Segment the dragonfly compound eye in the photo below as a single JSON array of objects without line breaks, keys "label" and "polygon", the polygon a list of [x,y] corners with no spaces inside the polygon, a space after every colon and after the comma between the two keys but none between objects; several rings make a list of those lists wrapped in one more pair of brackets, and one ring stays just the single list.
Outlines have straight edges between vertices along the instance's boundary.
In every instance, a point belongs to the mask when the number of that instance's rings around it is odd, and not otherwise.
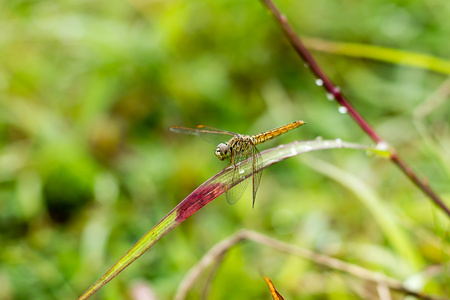
[{"label": "dragonfly compound eye", "polygon": [[217,147],[215,151],[215,155],[221,160],[223,160],[229,157],[230,157],[230,149],[228,145],[223,143],[220,143]]}]

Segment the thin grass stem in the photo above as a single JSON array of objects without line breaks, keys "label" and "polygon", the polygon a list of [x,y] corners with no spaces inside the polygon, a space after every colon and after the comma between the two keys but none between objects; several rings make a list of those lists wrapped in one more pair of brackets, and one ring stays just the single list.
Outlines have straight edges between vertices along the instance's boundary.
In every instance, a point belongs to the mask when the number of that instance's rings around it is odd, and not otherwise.
[{"label": "thin grass stem", "polygon": [[[361,128],[364,131],[378,144],[383,144],[388,145],[356,110],[349,102],[338,87],[330,80],[304,45],[299,37],[288,23],[286,16],[281,13],[271,0],[261,0],[273,16],[292,46],[305,62],[305,66],[320,80],[323,87],[327,92],[331,96],[337,101],[339,105],[345,107],[347,112]],[[417,175],[399,156],[394,149],[390,149],[391,156],[390,158],[412,182],[430,198],[450,219],[450,210],[441,199],[428,184]]]}]

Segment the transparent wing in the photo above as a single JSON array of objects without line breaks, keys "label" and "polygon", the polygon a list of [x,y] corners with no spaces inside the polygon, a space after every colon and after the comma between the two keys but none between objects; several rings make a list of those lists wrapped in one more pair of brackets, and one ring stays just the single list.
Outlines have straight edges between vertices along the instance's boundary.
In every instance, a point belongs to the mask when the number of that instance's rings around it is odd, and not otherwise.
[{"label": "transparent wing", "polygon": [[224,137],[234,136],[238,134],[236,133],[215,128],[202,125],[198,125],[195,129],[191,128],[177,126],[173,126],[169,128],[170,131],[182,134],[187,134],[196,135],[205,140],[216,145],[220,142],[224,142]]},{"label": "transparent wing", "polygon": [[[251,179],[252,183],[253,207],[255,202],[256,197],[256,193],[259,187],[262,173],[256,171],[262,167],[262,159],[261,155],[255,146],[251,145],[249,152],[233,157],[232,162],[234,169],[233,173],[232,178],[229,185],[230,187],[226,194],[227,201],[231,204],[236,203],[242,196]],[[240,180],[244,180],[240,182]]]},{"label": "transparent wing", "polygon": [[[231,162],[233,169],[232,177],[226,189],[226,198],[228,203],[232,205],[236,203],[242,196],[247,187],[249,182],[249,178],[245,179],[248,175],[251,175],[251,160],[248,161],[242,164],[240,163],[247,159],[251,155],[239,155],[232,158]],[[240,182],[240,180],[244,180]]]},{"label": "transparent wing", "polygon": [[254,207],[256,196],[257,191],[260,185],[262,173],[263,160],[261,155],[257,148],[253,145],[252,152],[253,150],[252,169],[252,175],[253,173],[252,180],[252,185],[253,189],[252,192],[253,198],[252,207]]},{"label": "transparent wing", "polygon": [[238,133],[233,132],[220,129],[208,126],[202,125],[197,125],[196,130],[205,131],[206,131],[210,133],[214,133],[230,135],[234,136],[238,134]]},{"label": "transparent wing", "polygon": [[178,126],[171,126],[169,129],[173,132],[184,134],[198,135],[199,136],[213,134],[225,135],[229,135],[233,136],[237,134],[235,133],[215,128],[201,125],[198,125],[196,129]]},{"label": "transparent wing", "polygon": [[232,205],[239,201],[247,187],[250,180],[248,179],[245,180],[237,184],[231,188],[232,189],[227,190],[226,195],[227,202],[231,205]]}]

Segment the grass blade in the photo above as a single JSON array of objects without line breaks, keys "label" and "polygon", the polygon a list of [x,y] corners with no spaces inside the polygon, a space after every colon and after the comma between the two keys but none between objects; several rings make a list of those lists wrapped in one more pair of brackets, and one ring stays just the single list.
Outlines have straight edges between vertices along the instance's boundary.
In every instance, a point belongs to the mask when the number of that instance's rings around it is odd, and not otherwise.
[{"label": "grass blade", "polygon": [[[149,249],[152,246],[163,236],[204,206],[225,192],[226,183],[230,181],[233,175],[234,168],[231,166],[218,173],[202,184],[183,200],[158,223],[151,229],[126,253],[99,279],[78,299],[81,300],[87,299],[103,286],[111,280]],[[319,139],[311,141],[297,141],[269,149],[262,152],[263,165],[256,171],[259,172],[266,168],[287,158],[292,157],[305,152],[337,148],[349,148],[366,150],[370,149],[365,146],[344,142],[339,139],[333,140],[324,140]],[[252,175],[252,158],[242,162],[244,173],[240,181],[234,182],[236,184],[248,178]]]}]

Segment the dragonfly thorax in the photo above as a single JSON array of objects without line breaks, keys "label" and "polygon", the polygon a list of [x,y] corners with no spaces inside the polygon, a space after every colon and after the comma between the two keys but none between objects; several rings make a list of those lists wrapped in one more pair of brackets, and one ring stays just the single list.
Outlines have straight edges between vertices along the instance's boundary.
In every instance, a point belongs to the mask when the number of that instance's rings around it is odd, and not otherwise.
[{"label": "dragonfly thorax", "polygon": [[226,143],[220,143],[217,147],[215,151],[215,155],[222,161],[223,160],[231,157],[231,150],[228,144]]}]

